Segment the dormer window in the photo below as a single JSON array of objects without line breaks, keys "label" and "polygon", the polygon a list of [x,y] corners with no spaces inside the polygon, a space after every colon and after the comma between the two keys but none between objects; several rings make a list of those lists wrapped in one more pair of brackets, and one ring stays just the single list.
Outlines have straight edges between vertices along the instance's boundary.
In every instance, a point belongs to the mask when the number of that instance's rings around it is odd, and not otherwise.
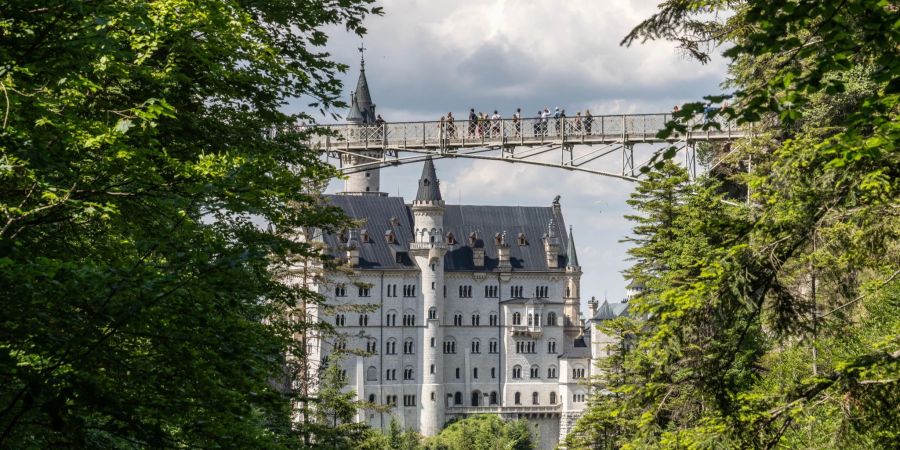
[{"label": "dormer window", "polygon": [[495,240],[495,244],[500,245],[502,245],[503,241],[503,237],[501,233],[496,233],[494,238]]},{"label": "dormer window", "polygon": [[469,235],[468,239],[469,243],[469,246],[474,247],[477,239],[477,235],[476,232],[471,232]]},{"label": "dormer window", "polygon": [[424,179],[423,181],[423,185],[425,186],[429,186],[430,185],[430,181],[428,179]]},{"label": "dormer window", "polygon": [[399,226],[400,224],[399,220],[395,217],[391,217],[389,220],[390,225],[395,226]]},{"label": "dormer window", "polygon": [[367,230],[363,229],[361,232],[361,242],[364,243],[368,243],[370,242],[370,238],[368,233]]},{"label": "dormer window", "polygon": [[523,246],[528,245],[528,243],[526,237],[524,233],[519,233],[517,237],[517,243],[519,246]]},{"label": "dormer window", "polygon": [[451,232],[447,234],[447,244],[450,245],[455,245],[456,243],[456,241],[455,237],[452,232]]},{"label": "dormer window", "polygon": [[393,230],[386,230],[384,234],[386,242],[389,244],[393,244],[396,242],[396,238],[395,234]]},{"label": "dormer window", "polygon": [[339,233],[338,237],[340,241],[340,242],[345,243],[347,242],[349,234],[347,229],[342,229]]}]

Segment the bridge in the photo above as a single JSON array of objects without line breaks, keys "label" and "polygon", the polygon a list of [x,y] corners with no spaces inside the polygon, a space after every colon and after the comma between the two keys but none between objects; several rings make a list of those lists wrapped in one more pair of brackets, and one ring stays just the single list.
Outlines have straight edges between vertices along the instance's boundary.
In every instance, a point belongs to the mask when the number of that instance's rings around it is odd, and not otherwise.
[{"label": "bridge", "polygon": [[[354,123],[317,126],[308,138],[310,147],[317,150],[344,175],[373,169],[423,161],[426,157],[439,158],[463,158],[528,164],[584,172],[634,181],[638,179],[641,168],[652,163],[661,149],[674,147],[693,176],[696,176],[695,145],[700,142],[729,142],[750,134],[750,128],[729,122],[707,122],[703,117],[696,117],[684,123],[690,131],[663,139],[656,136],[672,118],[671,114],[636,114],[538,118],[445,121],[389,122],[369,124]],[[295,131],[313,131],[301,125]]]}]

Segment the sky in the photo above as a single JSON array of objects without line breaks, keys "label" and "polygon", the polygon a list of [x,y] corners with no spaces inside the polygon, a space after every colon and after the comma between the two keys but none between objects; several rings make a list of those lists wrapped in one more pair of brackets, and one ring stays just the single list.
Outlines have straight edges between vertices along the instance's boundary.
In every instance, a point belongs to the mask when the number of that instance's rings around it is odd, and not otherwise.
[{"label": "sky", "polygon": [[[631,29],[655,11],[658,0],[475,1],[383,0],[384,16],[371,17],[365,22],[366,74],[376,111],[388,121],[437,120],[449,111],[461,119],[471,107],[490,113],[496,108],[506,118],[520,106],[527,117],[542,109],[565,108],[569,116],[589,108],[594,115],[624,113],[670,113],[672,106],[720,92],[726,71],[726,60],[716,57],[706,66],[690,59],[668,42],[651,42],[624,47],[618,44]],[[573,226],[579,261],[582,267],[582,303],[594,297],[615,302],[624,298],[626,282],[620,272],[629,266],[626,238],[632,225],[624,216],[633,212],[626,201],[635,183],[618,179],[551,168],[488,161],[459,159],[434,161],[445,201],[450,204],[549,206],[559,194],[566,223]],[[347,103],[359,74],[359,38],[339,28],[325,29],[330,37],[327,49],[335,59],[352,67],[342,76]],[[413,200],[422,163],[382,169],[381,191]],[[344,182],[333,179],[327,192],[339,192]],[[287,109],[304,110],[304,101],[298,100]]]}]

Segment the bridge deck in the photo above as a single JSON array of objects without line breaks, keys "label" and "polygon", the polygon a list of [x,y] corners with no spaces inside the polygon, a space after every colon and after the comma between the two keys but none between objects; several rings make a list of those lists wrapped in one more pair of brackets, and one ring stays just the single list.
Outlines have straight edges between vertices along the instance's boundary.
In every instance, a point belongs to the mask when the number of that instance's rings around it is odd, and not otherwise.
[{"label": "bridge deck", "polygon": [[[473,122],[467,120],[452,122],[445,121],[399,122],[366,125],[354,124],[322,125],[329,133],[311,137],[312,147],[324,150],[425,150],[462,148],[558,145],[632,143],[658,143],[682,141],[719,141],[730,140],[744,136],[746,130],[731,123],[722,123],[718,129],[711,127],[707,130],[693,131],[686,135],[674,136],[664,140],[656,136],[672,118],[670,114],[644,114],[640,115],[608,115],[604,116],[555,118],[495,119]],[[702,117],[691,121],[690,125],[702,124]]]}]

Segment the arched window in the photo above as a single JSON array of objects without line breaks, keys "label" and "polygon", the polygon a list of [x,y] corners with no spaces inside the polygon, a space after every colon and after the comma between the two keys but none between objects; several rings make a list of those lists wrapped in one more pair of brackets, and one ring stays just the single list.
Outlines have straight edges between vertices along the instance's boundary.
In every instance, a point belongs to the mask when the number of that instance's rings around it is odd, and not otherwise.
[{"label": "arched window", "polygon": [[480,406],[482,396],[480,391],[477,390],[472,392],[471,397],[471,406]]},{"label": "arched window", "polygon": [[519,312],[515,312],[512,316],[512,324],[515,325],[520,325],[521,323],[521,315]]},{"label": "arched window", "polygon": [[480,324],[480,314],[476,312],[471,317],[471,325],[474,326],[479,326]]},{"label": "arched window", "polygon": [[456,392],[454,395],[454,405],[462,405],[462,393],[460,392]]},{"label": "arched window", "polygon": [[557,352],[556,347],[556,341],[552,339],[551,338],[548,342],[548,348],[547,352],[551,354],[555,354]]},{"label": "arched window", "polygon": [[532,365],[530,369],[530,378],[540,378],[539,371],[539,366],[535,365]]},{"label": "arched window", "polygon": [[430,307],[428,313],[428,318],[432,320],[438,318],[437,315],[437,309],[434,307]]},{"label": "arched window", "polygon": [[447,235],[447,244],[450,245],[454,245],[456,244],[456,240],[454,234],[451,232],[450,231]]},{"label": "arched window", "polygon": [[557,317],[555,312],[549,312],[547,316],[547,326],[556,326]]},{"label": "arched window", "polygon": [[538,405],[539,403],[539,396],[538,392],[533,392],[532,397],[532,404],[534,405]]},{"label": "arched window", "polygon": [[517,405],[521,405],[521,394],[518,392],[517,391],[514,395],[514,404]]},{"label": "arched window", "polygon": [[479,354],[480,352],[480,340],[478,339],[473,339],[471,343],[471,353],[475,354]]},{"label": "arched window", "polygon": [[532,326],[534,324],[533,319],[533,314],[529,313],[527,316],[528,322],[528,326]]},{"label": "arched window", "polygon": [[515,365],[512,370],[512,378],[515,379],[521,379],[522,375],[522,369],[520,365]]},{"label": "arched window", "polygon": [[498,396],[496,391],[492,391],[490,394],[490,400],[489,400],[491,405],[495,405],[498,404]]},{"label": "arched window", "polygon": [[370,394],[368,398],[369,399],[369,403],[375,403],[376,399],[376,398],[375,394]]},{"label": "arched window", "polygon": [[557,377],[557,369],[556,367],[551,365],[548,369],[547,378],[552,379],[558,378]]},{"label": "arched window", "polygon": [[412,338],[408,338],[404,341],[404,345],[403,352],[405,354],[414,354],[414,343]]},{"label": "arched window", "polygon": [[385,348],[385,354],[396,354],[396,341],[394,338],[390,338],[386,341]]},{"label": "arched window", "polygon": [[557,397],[556,392],[550,392],[549,401],[549,402],[551,405],[555,405],[556,403],[556,399]]},{"label": "arched window", "polygon": [[369,366],[367,369],[366,380],[369,381],[378,381],[378,372],[376,367],[374,366]]},{"label": "arched window", "polygon": [[454,338],[448,335],[445,339],[443,346],[443,354],[456,354],[456,342]]}]

